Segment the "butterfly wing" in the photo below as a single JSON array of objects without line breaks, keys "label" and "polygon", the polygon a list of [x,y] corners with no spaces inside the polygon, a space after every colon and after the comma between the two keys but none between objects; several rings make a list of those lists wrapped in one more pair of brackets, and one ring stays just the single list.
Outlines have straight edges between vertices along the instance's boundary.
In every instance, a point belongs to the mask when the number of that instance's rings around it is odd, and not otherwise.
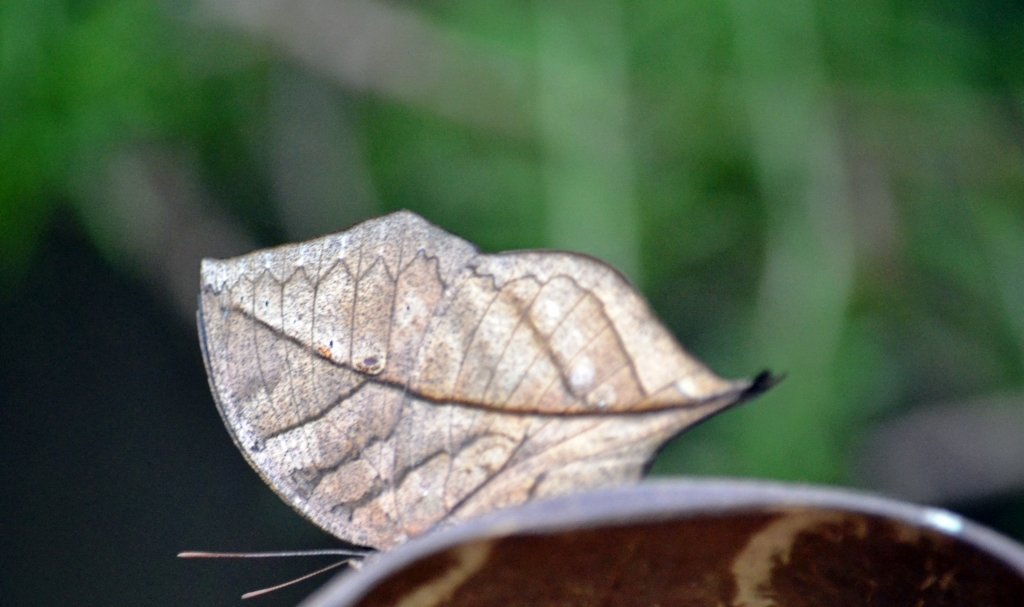
[{"label": "butterfly wing", "polygon": [[584,256],[552,252],[521,252],[487,255],[411,213],[402,212],[363,223],[346,232],[222,261],[203,260],[199,316],[201,341],[212,390],[225,423],[246,459],[284,500],[315,523],[346,542],[386,549],[436,526],[539,497],[622,483],[638,478],[657,448],[682,429],[768,386],[771,380],[728,382],[717,377],[676,343],[624,278],[605,264]]}]

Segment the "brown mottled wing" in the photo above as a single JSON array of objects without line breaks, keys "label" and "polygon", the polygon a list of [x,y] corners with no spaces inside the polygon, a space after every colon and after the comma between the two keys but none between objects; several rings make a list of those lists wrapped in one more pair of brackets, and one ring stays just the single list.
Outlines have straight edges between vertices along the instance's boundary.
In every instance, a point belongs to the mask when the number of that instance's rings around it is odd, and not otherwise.
[{"label": "brown mottled wing", "polygon": [[532,499],[637,479],[656,448],[682,429],[765,386],[767,382],[725,382],[681,349],[624,279],[608,266],[584,256],[547,252],[519,252],[481,256],[472,245],[433,226],[414,214],[401,212],[361,224],[346,232],[222,261],[203,260],[199,326],[211,386],[225,423],[248,460],[272,488],[303,515],[344,541],[385,549],[436,526]]}]

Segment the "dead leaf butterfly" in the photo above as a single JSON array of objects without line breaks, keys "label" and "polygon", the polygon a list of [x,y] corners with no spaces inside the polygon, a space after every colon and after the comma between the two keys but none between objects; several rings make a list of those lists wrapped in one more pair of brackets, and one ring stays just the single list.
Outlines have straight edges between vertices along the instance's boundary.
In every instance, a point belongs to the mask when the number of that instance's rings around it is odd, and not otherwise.
[{"label": "dead leaf butterfly", "polygon": [[681,348],[623,276],[602,262],[572,253],[533,251],[481,254],[475,247],[406,211],[365,222],[345,232],[223,260],[202,261],[199,332],[212,391],[229,432],[250,464],[285,501],[317,525],[345,542],[386,550],[433,529],[538,498],[618,485],[638,479],[658,448],[685,428],[768,388],[775,381],[767,372],[750,381],[724,381]]}]

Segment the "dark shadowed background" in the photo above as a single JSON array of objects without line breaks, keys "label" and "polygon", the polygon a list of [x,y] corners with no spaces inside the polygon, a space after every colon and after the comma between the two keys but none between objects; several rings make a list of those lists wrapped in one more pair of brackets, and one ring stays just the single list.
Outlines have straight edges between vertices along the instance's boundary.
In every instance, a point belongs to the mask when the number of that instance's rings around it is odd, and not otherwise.
[{"label": "dark shadowed background", "polygon": [[[205,0],[184,3],[126,0],[3,0],[0,10],[0,439],[3,602],[12,605],[235,605],[237,594],[312,569],[315,563],[179,562],[173,556],[181,549],[285,549],[333,545],[265,488],[232,445],[209,395],[194,328],[199,260],[339,231],[364,218],[406,207],[489,251],[540,246],[584,251],[612,262],[633,280],[681,342],[725,377],[748,376],[766,367],[789,373],[783,385],[751,405],[716,418],[668,446],[654,468],[657,474],[728,475],[840,484],[955,509],[1024,540],[1024,6],[1008,1],[950,2],[563,1]],[[258,603],[291,605],[313,588],[308,585]]]}]

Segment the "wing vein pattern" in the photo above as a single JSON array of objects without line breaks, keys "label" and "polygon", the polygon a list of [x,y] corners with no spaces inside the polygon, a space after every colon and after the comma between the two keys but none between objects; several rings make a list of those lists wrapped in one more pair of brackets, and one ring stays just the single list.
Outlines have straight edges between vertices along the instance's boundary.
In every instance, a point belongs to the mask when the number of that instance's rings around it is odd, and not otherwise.
[{"label": "wing vein pattern", "polygon": [[569,253],[524,251],[487,255],[411,213],[400,212],[363,223],[345,232],[226,260],[204,260],[198,318],[205,361],[218,408],[234,440],[251,465],[282,498],[310,520],[344,541],[384,550],[436,527],[533,499],[636,480],[660,445],[687,427],[753,394],[754,382],[722,380],[680,346],[621,274],[594,259]]}]

